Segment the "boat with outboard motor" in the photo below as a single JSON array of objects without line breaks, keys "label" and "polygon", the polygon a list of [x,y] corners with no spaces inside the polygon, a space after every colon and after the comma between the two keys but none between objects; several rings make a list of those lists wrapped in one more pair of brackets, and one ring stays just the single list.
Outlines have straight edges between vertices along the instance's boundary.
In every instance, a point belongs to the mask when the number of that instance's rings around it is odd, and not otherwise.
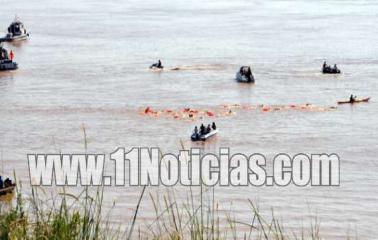
[{"label": "boat with outboard motor", "polygon": [[193,134],[191,136],[191,140],[194,141],[205,141],[218,133],[217,127],[213,121],[211,127],[209,123],[207,127],[206,127],[202,124],[201,124],[199,132],[197,126],[195,126]]},{"label": "boat with outboard motor", "polygon": [[18,68],[18,64],[11,59],[9,59],[9,58],[7,50],[0,45],[0,71],[4,71],[15,70]]},{"label": "boat with outboard motor", "polygon": [[26,29],[24,25],[17,16],[16,16],[14,20],[7,29],[8,31],[5,37],[1,38],[0,37],[0,42],[5,42],[5,41],[9,42],[25,40],[29,37],[29,34]]},{"label": "boat with outboard motor", "polygon": [[254,83],[255,81],[254,77],[251,70],[250,66],[242,66],[238,72],[236,74],[236,80],[239,82],[250,83]]}]

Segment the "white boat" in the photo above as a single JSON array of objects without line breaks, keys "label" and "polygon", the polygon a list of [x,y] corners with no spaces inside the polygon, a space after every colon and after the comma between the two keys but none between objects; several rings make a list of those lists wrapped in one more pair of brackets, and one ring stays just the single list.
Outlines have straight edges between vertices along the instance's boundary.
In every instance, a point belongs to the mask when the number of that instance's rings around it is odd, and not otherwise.
[{"label": "white boat", "polygon": [[191,140],[194,141],[205,141],[218,133],[218,130],[216,129],[212,129],[209,133],[205,134],[193,133],[191,136]]},{"label": "white boat", "polygon": [[8,28],[8,32],[4,38],[0,39],[0,41],[7,41],[9,42],[26,40],[29,36],[29,34],[26,29],[23,23],[16,17],[14,21],[12,22]]},{"label": "white boat", "polygon": [[252,83],[256,82],[255,81],[254,77],[249,66],[242,66],[238,72],[236,74],[236,80],[239,82]]}]

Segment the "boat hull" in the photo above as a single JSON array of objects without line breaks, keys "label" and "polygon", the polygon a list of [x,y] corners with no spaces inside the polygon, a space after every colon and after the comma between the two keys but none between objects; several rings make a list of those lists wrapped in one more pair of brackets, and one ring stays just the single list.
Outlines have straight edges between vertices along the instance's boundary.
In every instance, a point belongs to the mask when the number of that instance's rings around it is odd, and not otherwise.
[{"label": "boat hull", "polygon": [[0,63],[0,71],[6,71],[17,70],[18,68],[18,64],[10,60],[1,60]]},{"label": "boat hull", "polygon": [[0,42],[16,42],[20,41],[27,40],[29,36],[29,34],[21,34],[23,35],[13,36],[7,35],[3,38],[0,38]]},{"label": "boat hull", "polygon": [[11,193],[13,193],[16,186],[16,184],[14,184],[10,186],[5,188],[0,189],[0,196],[5,195]]},{"label": "boat hull", "polygon": [[351,104],[364,102],[368,102],[370,100],[370,96],[369,98],[357,99],[352,102],[350,100],[346,101],[338,101],[338,104]]}]

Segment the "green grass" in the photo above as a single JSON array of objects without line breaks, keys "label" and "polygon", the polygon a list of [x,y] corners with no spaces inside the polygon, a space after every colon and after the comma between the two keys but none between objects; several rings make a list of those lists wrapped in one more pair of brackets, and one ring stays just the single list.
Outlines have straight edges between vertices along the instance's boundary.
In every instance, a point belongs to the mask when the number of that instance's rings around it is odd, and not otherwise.
[{"label": "green grass", "polygon": [[[146,193],[146,186],[141,193],[132,218],[130,222],[114,226],[109,221],[109,212],[103,213],[103,188],[94,189],[92,197],[88,188],[76,196],[65,192],[64,187],[61,193],[48,203],[45,198],[40,197],[40,193],[44,190],[39,188],[33,188],[30,197],[25,197],[17,190],[16,203],[6,210],[2,205],[0,215],[0,239],[50,239],[54,240],[75,239],[161,239],[167,240],[190,239],[196,240],[207,239],[211,240],[232,239],[276,240],[293,239],[310,239],[314,240],[321,239],[319,223],[315,217],[307,227],[299,228],[299,234],[287,233],[279,220],[274,216],[273,211],[269,219],[263,218],[257,206],[249,199],[246,208],[251,220],[249,223],[238,221],[234,215],[232,209],[225,211],[219,211],[219,205],[214,196],[215,188],[203,189],[196,189],[201,193],[195,196],[190,187],[186,199],[176,199],[176,194],[173,189],[167,189],[166,193]],[[138,219],[138,215],[144,215],[139,210],[142,201],[153,206],[155,217],[152,221],[146,222]]]}]

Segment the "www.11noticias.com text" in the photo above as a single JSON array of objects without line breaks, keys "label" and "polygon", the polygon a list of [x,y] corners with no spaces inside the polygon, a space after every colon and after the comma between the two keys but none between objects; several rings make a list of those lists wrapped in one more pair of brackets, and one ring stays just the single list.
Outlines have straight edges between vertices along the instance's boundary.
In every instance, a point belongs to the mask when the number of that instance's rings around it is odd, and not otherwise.
[{"label": "www.11noticias.com text", "polygon": [[[278,154],[272,160],[271,175],[267,171],[267,160],[263,155],[258,153],[247,156],[240,153],[231,155],[229,148],[220,148],[218,154],[201,154],[200,149],[195,149],[180,151],[177,155],[169,153],[163,154],[156,148],[133,148],[127,152],[124,148],[119,148],[111,154],[107,162],[104,154],[28,154],[28,160],[31,185],[54,186],[98,186],[102,185],[109,186],[142,186],[146,185],[155,186],[159,185],[172,186],[178,184],[186,186],[197,186],[201,184],[209,186],[285,186],[292,184],[299,186],[340,186],[340,161],[337,154],[299,154],[292,156],[285,154]],[[105,174],[105,166],[108,171],[113,174]]]}]

